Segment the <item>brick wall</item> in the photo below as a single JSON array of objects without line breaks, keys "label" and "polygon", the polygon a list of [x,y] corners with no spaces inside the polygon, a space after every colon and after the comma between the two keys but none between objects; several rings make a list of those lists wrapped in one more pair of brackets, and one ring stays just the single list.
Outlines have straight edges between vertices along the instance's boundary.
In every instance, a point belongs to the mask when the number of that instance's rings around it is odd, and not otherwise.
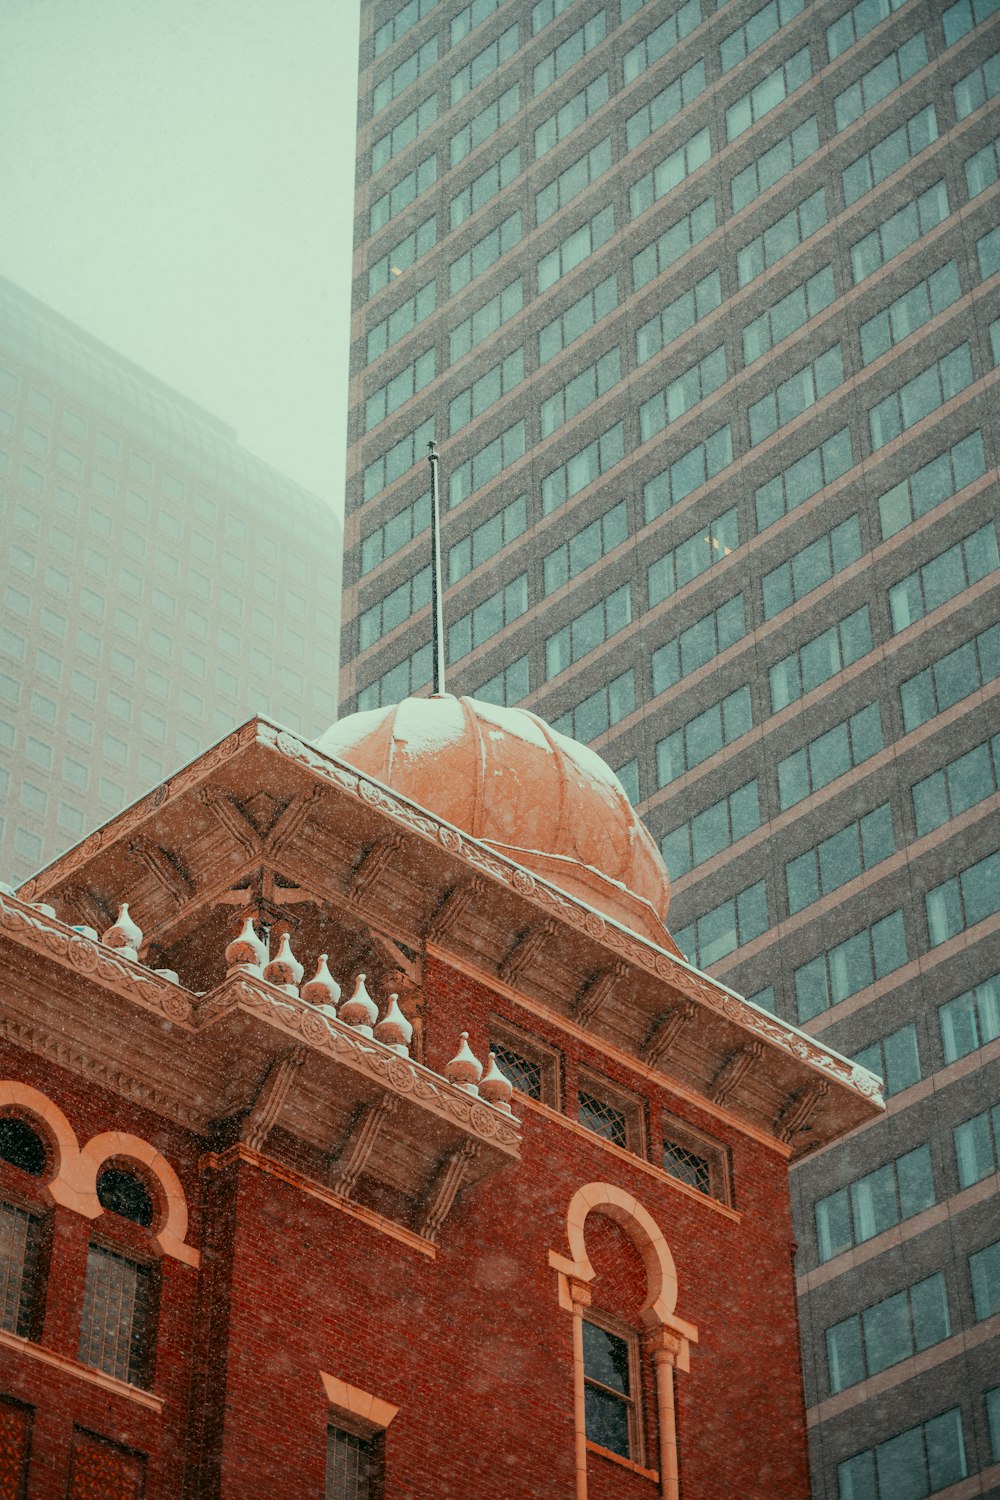
[{"label": "brick wall", "polygon": [[[676,1376],[682,1500],[805,1500],[808,1490],[793,1291],[786,1163],[780,1154],[527,1011],[443,963],[430,961],[425,985],[428,1065],[442,1069],[464,1028],[477,1055],[485,1056],[492,1010],[559,1049],[568,1115],[574,1116],[576,1070],[583,1065],[643,1099],[649,1142],[658,1142],[662,1109],[715,1138],[731,1152],[736,1218],[543,1109],[514,1106],[523,1119],[523,1157],[458,1198],[434,1258],[246,1160],[198,1168],[209,1143],[57,1066],[6,1047],[0,1053],[0,1076],[22,1080],[47,1093],[66,1114],[81,1141],[113,1127],[154,1142],[181,1177],[192,1215],[189,1241],[203,1253],[199,1271],[166,1257],[158,1262],[161,1286],[153,1390],[162,1411],[4,1346],[0,1350],[0,1394],[24,1405],[1,1407],[0,1462],[13,1472],[16,1436],[31,1419],[30,1500],[64,1500],[72,1459],[80,1475],[117,1461],[119,1491],[159,1500],[262,1500],[323,1494],[328,1407],[321,1370],[399,1407],[384,1439],[388,1500],[476,1500],[573,1500],[574,1488],[572,1316],[560,1306],[549,1250],[567,1256],[566,1211],[576,1189],[590,1181],[607,1181],[634,1195],[659,1225],[674,1255],[679,1283],[677,1314],[700,1329],[689,1372]],[[74,1360],[88,1238],[148,1254],[148,1234],[107,1214],[91,1222],[66,1209],[46,1207],[52,1242],[45,1310],[36,1343]],[[642,1260],[621,1226],[592,1214],[586,1226],[594,1308],[635,1328],[646,1285]],[[652,1500],[659,1490],[652,1480],[594,1452],[589,1457],[590,1500]],[[652,1364],[642,1357],[644,1462],[659,1465]],[[13,1202],[41,1202],[38,1184],[0,1163],[0,1188]],[[279,1134],[264,1149],[281,1153]]]}]

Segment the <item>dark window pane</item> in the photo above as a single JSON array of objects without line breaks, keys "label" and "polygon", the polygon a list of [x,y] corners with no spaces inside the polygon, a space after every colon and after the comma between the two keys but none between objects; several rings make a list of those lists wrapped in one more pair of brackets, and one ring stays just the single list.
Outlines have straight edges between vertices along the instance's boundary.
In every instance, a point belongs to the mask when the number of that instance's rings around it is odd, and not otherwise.
[{"label": "dark window pane", "polygon": [[585,1386],[586,1435],[589,1440],[623,1457],[629,1457],[628,1404],[622,1399],[590,1385]]},{"label": "dark window pane", "polygon": [[2,1117],[0,1121],[0,1159],[33,1176],[40,1176],[45,1169],[46,1155],[44,1143],[38,1133],[22,1120],[14,1117]]},{"label": "dark window pane", "polygon": [[144,1227],[150,1227],[153,1219],[153,1205],[149,1194],[142,1182],[131,1173],[118,1168],[108,1167],[100,1173],[97,1183],[97,1196],[103,1208]]},{"label": "dark window pane", "polygon": [[629,1375],[629,1352],[627,1343],[624,1339],[584,1319],[583,1326],[584,1364],[586,1377],[627,1396],[630,1390]]}]

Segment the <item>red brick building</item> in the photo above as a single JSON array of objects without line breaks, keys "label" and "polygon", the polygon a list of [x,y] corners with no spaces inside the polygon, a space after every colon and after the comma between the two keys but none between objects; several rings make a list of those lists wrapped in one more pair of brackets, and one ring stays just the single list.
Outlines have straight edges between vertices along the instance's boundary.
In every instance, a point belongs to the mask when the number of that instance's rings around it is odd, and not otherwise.
[{"label": "red brick building", "polygon": [[686,965],[666,933],[667,873],[617,785],[595,758],[524,713],[444,698],[353,717],[314,747],[256,719],[0,903],[4,981],[0,1031],[0,1496],[38,1500],[319,1497],[498,1500],[805,1499],[808,1490],[787,1191],[788,1160],[867,1120],[881,1106],[875,1079]]}]

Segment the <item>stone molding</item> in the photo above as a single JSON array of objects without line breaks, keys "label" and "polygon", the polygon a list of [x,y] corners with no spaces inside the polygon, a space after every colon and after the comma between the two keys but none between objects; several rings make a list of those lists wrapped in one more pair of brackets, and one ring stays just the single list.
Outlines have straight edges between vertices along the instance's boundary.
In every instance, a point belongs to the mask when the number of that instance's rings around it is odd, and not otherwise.
[{"label": "stone molding", "polygon": [[398,1407],[374,1395],[320,1370],[320,1376],[328,1402],[332,1411],[343,1414],[356,1423],[366,1427],[372,1434],[386,1430],[398,1412]]},{"label": "stone molding", "polygon": [[588,1256],[585,1243],[585,1223],[590,1211],[596,1210],[611,1218],[624,1229],[642,1258],[646,1273],[646,1297],[640,1316],[644,1326],[652,1330],[668,1330],[679,1337],[676,1367],[688,1370],[688,1344],[698,1340],[697,1329],[675,1315],[678,1292],[678,1282],[672,1253],[661,1230],[647,1209],[627,1191],[611,1183],[591,1182],[580,1187],[574,1194],[567,1211],[566,1234],[570,1249],[570,1260],[553,1250],[549,1255],[549,1265],[573,1284],[589,1286],[596,1274]]},{"label": "stone molding", "polygon": [[163,1254],[196,1268],[199,1264],[199,1251],[185,1242],[188,1226],[188,1211],[183,1187],[172,1166],[151,1143],[134,1135],[113,1131],[94,1136],[82,1149],[66,1116],[48,1097],[32,1087],[15,1080],[0,1080],[0,1109],[5,1113],[25,1113],[39,1128],[50,1147],[54,1170],[41,1183],[55,1203],[88,1219],[96,1219],[105,1212],[96,1193],[99,1168],[111,1158],[136,1163],[157,1181],[156,1204],[158,1224],[151,1232],[151,1238]]},{"label": "stone molding", "polygon": [[149,1391],[145,1391],[78,1361],[4,1330],[0,1330],[0,1346],[98,1387],[104,1391],[122,1398],[157,1414],[163,1411],[164,1399]]}]

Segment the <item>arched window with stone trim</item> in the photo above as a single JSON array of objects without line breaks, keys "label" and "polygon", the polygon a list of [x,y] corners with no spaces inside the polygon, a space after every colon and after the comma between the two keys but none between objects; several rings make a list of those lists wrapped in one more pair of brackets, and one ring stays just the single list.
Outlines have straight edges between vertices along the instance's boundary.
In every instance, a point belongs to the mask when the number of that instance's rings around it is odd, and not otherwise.
[{"label": "arched window with stone trim", "polygon": [[646,1271],[639,1251],[620,1225],[596,1208],[587,1218],[585,1244],[594,1275],[589,1287],[592,1301],[582,1314],[582,1328],[585,1426],[588,1448],[648,1470],[656,1463],[656,1426],[650,1419],[655,1410],[652,1366],[642,1347],[642,1309],[646,1291]]},{"label": "arched window with stone trim", "polygon": [[8,1105],[0,1115],[0,1330],[28,1339],[36,1337],[43,1311],[46,1220],[51,1203],[44,1191],[45,1183],[52,1174],[54,1153],[43,1126],[32,1114]]},{"label": "arched window with stone trim", "polygon": [[689,1343],[697,1341],[697,1329],[675,1315],[678,1288],[672,1253],[653,1217],[632,1195],[610,1183],[588,1183],[574,1194],[568,1208],[566,1230],[571,1256],[550,1250],[549,1265],[559,1273],[559,1304],[572,1315],[577,1500],[588,1500],[588,1478],[593,1478],[595,1496],[615,1492],[613,1467],[623,1465],[659,1483],[663,1500],[677,1500],[679,1493],[674,1371],[689,1369]]},{"label": "arched window with stone trim", "polygon": [[159,1263],[158,1248],[151,1232],[164,1215],[159,1183],[138,1163],[124,1156],[103,1162],[96,1176],[96,1191],[101,1210],[88,1249],[78,1355],[81,1362],[129,1384],[146,1388],[153,1382]]}]

